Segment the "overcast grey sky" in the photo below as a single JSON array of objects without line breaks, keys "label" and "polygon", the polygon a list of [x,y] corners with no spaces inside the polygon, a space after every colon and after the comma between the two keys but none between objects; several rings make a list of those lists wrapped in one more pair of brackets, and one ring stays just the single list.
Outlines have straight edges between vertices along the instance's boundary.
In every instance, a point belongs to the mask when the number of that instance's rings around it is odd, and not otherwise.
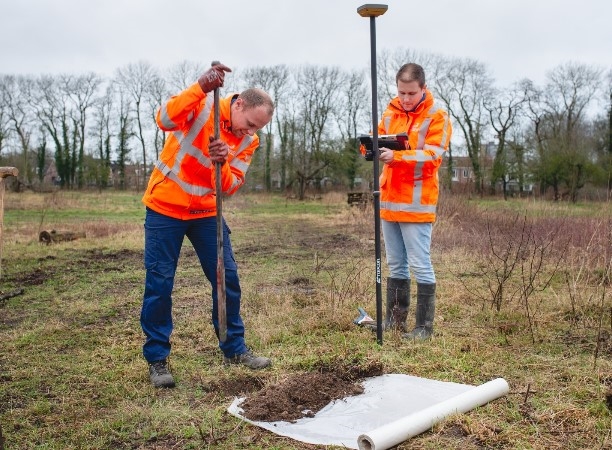
[{"label": "overcast grey sky", "polygon": [[[234,68],[280,64],[295,65],[304,63],[347,68],[366,68],[370,59],[370,21],[357,15],[357,8],[368,2],[349,0],[172,0],[0,0],[0,74],[81,73],[93,71],[102,75],[112,75],[117,68],[140,61],[147,61],[162,69],[185,60],[206,63],[217,59]],[[417,51],[475,59],[487,65],[499,84],[508,84],[525,76],[542,84],[546,72],[563,63],[576,62],[612,69],[612,0],[434,0],[430,1],[390,0],[377,2],[388,5],[388,11],[376,20],[377,51],[409,48]]]}]

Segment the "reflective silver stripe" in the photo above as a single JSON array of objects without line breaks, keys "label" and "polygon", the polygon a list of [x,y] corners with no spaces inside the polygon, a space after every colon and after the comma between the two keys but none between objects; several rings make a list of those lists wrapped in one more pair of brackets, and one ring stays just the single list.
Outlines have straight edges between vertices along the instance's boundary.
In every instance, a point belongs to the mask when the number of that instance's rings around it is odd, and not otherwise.
[{"label": "reflective silver stripe", "polygon": [[175,182],[180,186],[182,190],[189,194],[203,196],[213,191],[213,189],[200,186],[192,185],[186,182],[179,178],[177,174],[168,166],[161,161],[158,160],[156,163],[156,167],[168,178]]},{"label": "reflective silver stripe", "polygon": [[229,188],[229,189],[227,190],[231,192],[234,189],[238,187],[243,184],[243,183],[240,178],[236,178],[232,184]]},{"label": "reflective silver stripe", "polygon": [[444,146],[447,141],[449,128],[450,118],[447,113],[444,115],[445,119],[445,123],[444,121],[442,140],[441,138],[440,145]]},{"label": "reflective silver stripe", "polygon": [[240,154],[243,151],[250,146],[254,139],[252,136],[248,135],[243,138],[243,139],[236,153],[236,155]]},{"label": "reflective silver stripe", "polygon": [[160,160],[159,159],[156,163],[156,168],[165,176],[166,176],[171,172],[172,168],[168,166]]},{"label": "reflective silver stripe", "polygon": [[[422,162],[435,160],[442,156],[445,152],[444,147],[425,144],[426,135],[432,121],[431,114],[435,113],[440,108],[435,105],[430,108],[427,114],[429,117],[423,120],[418,130],[417,147],[416,146],[417,151],[415,155],[405,155],[401,158],[406,161],[413,161]],[[448,122],[448,116],[445,117],[444,133],[441,144],[442,146],[447,132]],[[434,152],[433,156],[420,150],[430,150]],[[416,175],[416,168],[415,170],[415,177]]]},{"label": "reflective silver stripe", "polygon": [[[413,188],[413,204],[420,208],[421,205],[423,183],[422,179],[419,179],[414,181]],[[423,176],[419,173],[419,177]]]},{"label": "reflective silver stripe", "polygon": [[181,165],[186,154],[196,158],[199,163],[207,167],[211,167],[211,162],[209,158],[205,157],[200,149],[193,145],[193,142],[206,123],[212,109],[212,105],[214,100],[213,96],[208,96],[203,109],[197,117],[189,132],[185,135],[180,129],[172,133],[179,143],[178,150],[172,168],[159,160],[155,166],[167,177],[179,185],[184,192],[192,195],[203,196],[213,191],[213,189],[188,183],[181,179],[179,175]]},{"label": "reflective silver stripe", "polygon": [[440,106],[438,104],[434,103],[430,109],[428,113],[430,114],[434,114],[435,113],[439,110],[440,110]]},{"label": "reflective silver stripe", "polygon": [[[187,154],[197,159],[199,163],[208,168],[212,165],[210,159],[205,156],[199,148],[193,145],[193,142],[205,125],[211,112],[214,99],[213,96],[207,96],[204,107],[197,116],[187,135],[180,130],[172,133],[179,143],[177,154],[171,171],[180,180],[178,176],[182,162]],[[201,189],[201,186],[191,185],[181,180],[180,185],[185,192],[192,193],[192,188],[186,189],[183,186],[192,186],[194,190]]]},{"label": "reflective silver stripe", "polygon": [[171,172],[167,177],[172,180],[180,186],[183,191],[189,194],[196,196],[204,196],[214,191],[212,188],[208,188],[201,186],[193,185],[186,182],[179,178],[178,175],[173,172]]},{"label": "reflective silver stripe", "polygon": [[425,138],[431,122],[431,118],[427,118],[425,119],[424,119],[418,131],[417,145],[416,148],[418,149],[422,149],[425,144]]},{"label": "reflective silver stripe", "polygon": [[[444,153],[444,149],[440,147],[431,145],[426,145],[423,149],[415,151],[414,155],[405,154],[401,157],[403,161],[412,161],[423,162],[432,161],[437,159],[441,157]],[[422,150],[429,150],[434,152],[434,156],[428,153],[423,151]]]},{"label": "reflective silver stripe", "polygon": [[163,127],[167,129],[173,129],[177,127],[177,126],[169,117],[167,110],[167,102],[160,107],[160,121]]},{"label": "reflective silver stripe", "polygon": [[248,163],[237,158],[235,158],[230,162],[230,166],[238,169],[242,172],[245,173],[249,166],[249,163]]},{"label": "reflective silver stripe", "polygon": [[385,133],[387,133],[389,129],[391,118],[392,117],[388,116],[384,118],[383,122],[384,130],[385,128]]},{"label": "reflective silver stripe", "polygon": [[420,213],[436,213],[436,205],[428,205],[401,203],[397,203],[385,201],[380,204],[381,209],[385,209],[394,212]]},{"label": "reflective silver stripe", "polygon": [[425,159],[428,159],[434,160],[436,159],[443,156],[446,150],[442,147],[433,145],[425,145],[422,150],[426,150],[433,151],[435,155],[426,155],[430,157]]},{"label": "reflective silver stripe", "polygon": [[[239,153],[240,154],[250,146],[254,139],[252,136],[245,136],[242,140],[239,147],[229,165],[239,170],[244,174],[246,173],[251,163],[238,158]],[[235,189],[244,183],[244,178],[236,177],[236,178],[228,190],[231,191]]]},{"label": "reflective silver stripe", "polygon": [[179,150],[175,159],[173,170],[174,171],[176,167],[180,168],[185,156],[189,155],[197,159],[199,163],[209,168],[211,167],[210,159],[203,155],[202,150],[192,144],[198,135],[204,127],[210,115],[215,97],[209,95],[206,99],[204,107],[200,112],[186,135],[175,133],[175,137],[179,140]]},{"label": "reflective silver stripe", "polygon": [[[213,189],[191,184],[181,179],[179,175],[183,160],[188,155],[196,159],[199,163],[207,168],[212,168],[213,164],[209,158],[203,154],[202,150],[193,144],[198,135],[204,127],[211,113],[214,101],[214,97],[209,95],[206,99],[203,109],[198,115],[189,131],[186,135],[180,130],[172,132],[179,144],[173,167],[170,167],[160,161],[156,162],[156,167],[166,176],[178,184],[184,192],[193,195],[203,196],[215,191]],[[242,140],[239,147],[234,155],[230,165],[244,173],[247,171],[250,164],[248,162],[238,159],[237,156],[249,147],[255,139],[251,136],[245,136]],[[242,184],[244,180],[237,176],[230,188],[230,190],[234,189]]]}]

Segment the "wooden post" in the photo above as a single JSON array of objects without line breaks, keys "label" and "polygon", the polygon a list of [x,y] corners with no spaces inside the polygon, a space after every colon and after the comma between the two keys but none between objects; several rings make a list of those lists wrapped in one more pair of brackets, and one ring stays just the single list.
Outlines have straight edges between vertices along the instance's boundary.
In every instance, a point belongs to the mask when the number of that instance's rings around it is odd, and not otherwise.
[{"label": "wooden post", "polygon": [[[14,167],[0,167],[0,280],[2,276],[1,264],[2,260],[3,240],[3,229],[4,207],[5,178],[11,176],[18,176],[18,169]],[[5,450],[5,439],[2,432],[1,423],[0,426],[0,450]]]},{"label": "wooden post", "polygon": [[2,275],[2,262],[3,240],[3,229],[4,207],[5,179],[6,177],[13,176],[18,176],[18,169],[14,167],[0,167],[0,279]]}]

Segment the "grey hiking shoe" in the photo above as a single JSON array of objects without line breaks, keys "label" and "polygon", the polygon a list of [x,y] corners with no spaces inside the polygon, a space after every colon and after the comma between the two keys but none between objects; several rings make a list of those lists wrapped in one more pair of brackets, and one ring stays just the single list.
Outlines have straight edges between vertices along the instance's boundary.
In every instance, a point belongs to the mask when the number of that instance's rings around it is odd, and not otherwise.
[{"label": "grey hiking shoe", "polygon": [[262,369],[271,366],[271,360],[266,357],[256,356],[250,351],[252,350],[248,350],[241,354],[230,357],[232,358],[224,357],[224,365],[236,364],[240,364],[245,366],[251,369],[256,370]]},{"label": "grey hiking shoe", "polygon": [[175,382],[171,374],[168,369],[166,360],[162,360],[149,363],[149,369],[150,379],[153,385],[158,388],[171,388],[175,387]]}]

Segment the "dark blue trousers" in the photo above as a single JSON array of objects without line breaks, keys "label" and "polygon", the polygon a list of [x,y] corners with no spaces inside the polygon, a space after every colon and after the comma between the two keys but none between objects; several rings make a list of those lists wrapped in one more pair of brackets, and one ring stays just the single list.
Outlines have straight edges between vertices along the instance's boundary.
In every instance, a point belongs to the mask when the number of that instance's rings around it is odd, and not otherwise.
[{"label": "dark blue trousers", "polygon": [[[173,330],[172,309],[172,293],[178,260],[184,237],[188,238],[195,250],[205,275],[212,287],[212,322],[218,337],[217,286],[216,274],[217,252],[216,217],[187,220],[176,219],[158,213],[147,208],[145,220],[145,245],[144,262],[146,271],[145,288],[140,320],[146,338],[143,348],[143,355],[148,362],[158,361],[168,357],[171,348],[170,337]],[[219,342],[219,346],[224,355],[228,357],[243,353],[247,350],[244,338],[244,324],[240,315],[240,307],[241,293],[237,268],[229,238],[230,230],[223,221],[224,259],[226,286],[227,339],[224,343]]]}]

